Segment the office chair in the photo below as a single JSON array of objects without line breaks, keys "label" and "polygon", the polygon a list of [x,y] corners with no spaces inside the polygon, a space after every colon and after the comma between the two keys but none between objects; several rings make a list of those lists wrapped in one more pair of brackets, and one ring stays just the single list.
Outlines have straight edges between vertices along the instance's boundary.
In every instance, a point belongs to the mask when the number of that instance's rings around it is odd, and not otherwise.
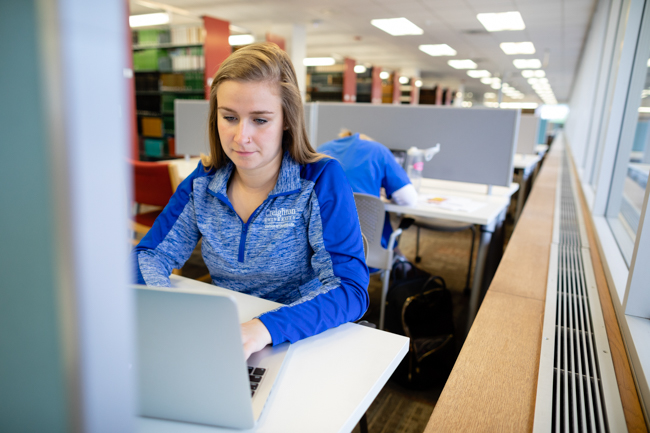
[{"label": "office chair", "polygon": [[[130,160],[129,163],[132,169],[133,175],[133,183],[134,189],[133,193],[134,209],[131,225],[134,238],[136,233],[143,235],[147,233],[162,210],[166,206],[177,187],[180,182],[177,167],[172,164],[164,164],[152,162],[146,162]],[[152,210],[141,212],[141,205],[153,206],[157,208]],[[178,275],[182,274],[180,270],[174,268],[173,273]],[[137,241],[132,238],[132,244],[136,245]]]},{"label": "office chair", "polygon": [[[133,226],[134,231],[141,234],[146,234],[153,224],[155,220],[167,204],[174,193],[179,183],[179,178],[177,167],[172,164],[163,164],[152,162],[132,161],[130,163],[133,173],[133,183],[134,187],[133,196],[134,205]],[[160,208],[140,213],[141,205],[153,206]]]},{"label": "office chair", "polygon": [[393,259],[393,250],[397,238],[402,232],[401,228],[396,229],[390,236],[387,248],[384,248],[381,244],[382,235],[386,213],[384,209],[384,203],[377,197],[360,193],[354,193],[354,196],[362,232],[367,241],[366,256],[366,260],[368,267],[380,269],[382,282],[382,289],[380,309],[379,329],[384,329],[385,305]]},{"label": "office chair", "polygon": [[469,264],[464,291],[467,295],[470,291],[470,282],[475,241],[476,233],[475,224],[459,222],[436,218],[414,217],[409,217],[414,219],[413,225],[417,227],[416,242],[416,254],[415,262],[420,264],[421,258],[419,255],[419,249],[420,229],[422,228],[434,231],[447,232],[456,232],[470,229],[472,232],[472,237],[469,260]]}]

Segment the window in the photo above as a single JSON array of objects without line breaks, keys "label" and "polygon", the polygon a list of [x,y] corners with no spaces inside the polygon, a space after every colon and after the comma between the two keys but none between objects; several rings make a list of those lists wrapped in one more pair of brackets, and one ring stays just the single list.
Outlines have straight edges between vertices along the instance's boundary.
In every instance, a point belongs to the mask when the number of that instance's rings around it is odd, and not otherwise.
[{"label": "window", "polygon": [[646,412],[650,410],[650,281],[650,221],[648,177],[650,164],[650,0],[599,0],[571,98],[571,113],[567,123],[566,134],[596,229],[614,305]]},{"label": "window", "polygon": [[[650,139],[650,72],[647,55],[638,55],[631,79],[625,117],[621,130],[617,160],[611,185],[606,215],[610,226],[625,260],[629,268],[631,262],[634,244],[637,235],[650,169],[650,152],[645,150],[650,147],[647,143]],[[645,48],[646,53],[648,48],[640,45],[648,45],[647,41],[639,39],[639,51]]]}]

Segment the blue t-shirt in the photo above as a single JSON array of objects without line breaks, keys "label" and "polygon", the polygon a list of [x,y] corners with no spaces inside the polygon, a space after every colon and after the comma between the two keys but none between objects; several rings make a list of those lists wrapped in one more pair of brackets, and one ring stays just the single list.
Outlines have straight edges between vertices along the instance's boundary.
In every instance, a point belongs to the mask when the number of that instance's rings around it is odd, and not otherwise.
[{"label": "blue t-shirt", "polygon": [[[405,171],[395,160],[394,156],[388,148],[380,143],[361,139],[358,133],[350,136],[328,142],[320,146],[317,150],[336,159],[341,163],[350,184],[354,192],[363,193],[379,197],[381,188],[385,189],[386,195],[389,200],[394,192],[411,183]],[[385,222],[382,239],[382,245],[386,247],[390,236],[393,231],[387,214]]]}]

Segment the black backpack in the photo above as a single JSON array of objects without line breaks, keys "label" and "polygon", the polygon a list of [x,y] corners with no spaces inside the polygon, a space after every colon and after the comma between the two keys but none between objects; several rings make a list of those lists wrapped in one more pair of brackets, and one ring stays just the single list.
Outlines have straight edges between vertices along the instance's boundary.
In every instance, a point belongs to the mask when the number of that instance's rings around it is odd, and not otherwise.
[{"label": "black backpack", "polygon": [[451,295],[441,277],[433,276],[417,268],[409,262],[397,262],[392,272],[396,279],[388,290],[385,320],[385,329],[390,332],[404,335],[410,338],[409,351],[394,373],[391,379],[408,389],[425,389],[445,382],[453,366],[457,355],[454,334],[453,316]]}]

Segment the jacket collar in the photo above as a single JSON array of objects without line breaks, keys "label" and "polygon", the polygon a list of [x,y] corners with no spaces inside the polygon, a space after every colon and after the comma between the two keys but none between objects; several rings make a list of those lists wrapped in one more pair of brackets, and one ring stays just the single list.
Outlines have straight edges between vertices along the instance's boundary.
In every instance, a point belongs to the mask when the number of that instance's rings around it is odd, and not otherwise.
[{"label": "jacket collar", "polygon": [[[287,150],[283,156],[279,175],[275,186],[269,194],[269,198],[282,195],[287,195],[296,192],[300,190],[300,174],[301,166],[290,156]],[[227,189],[228,183],[233,171],[234,165],[231,161],[224,167],[216,171],[213,179],[209,182],[208,189],[215,195],[227,196]]]}]

